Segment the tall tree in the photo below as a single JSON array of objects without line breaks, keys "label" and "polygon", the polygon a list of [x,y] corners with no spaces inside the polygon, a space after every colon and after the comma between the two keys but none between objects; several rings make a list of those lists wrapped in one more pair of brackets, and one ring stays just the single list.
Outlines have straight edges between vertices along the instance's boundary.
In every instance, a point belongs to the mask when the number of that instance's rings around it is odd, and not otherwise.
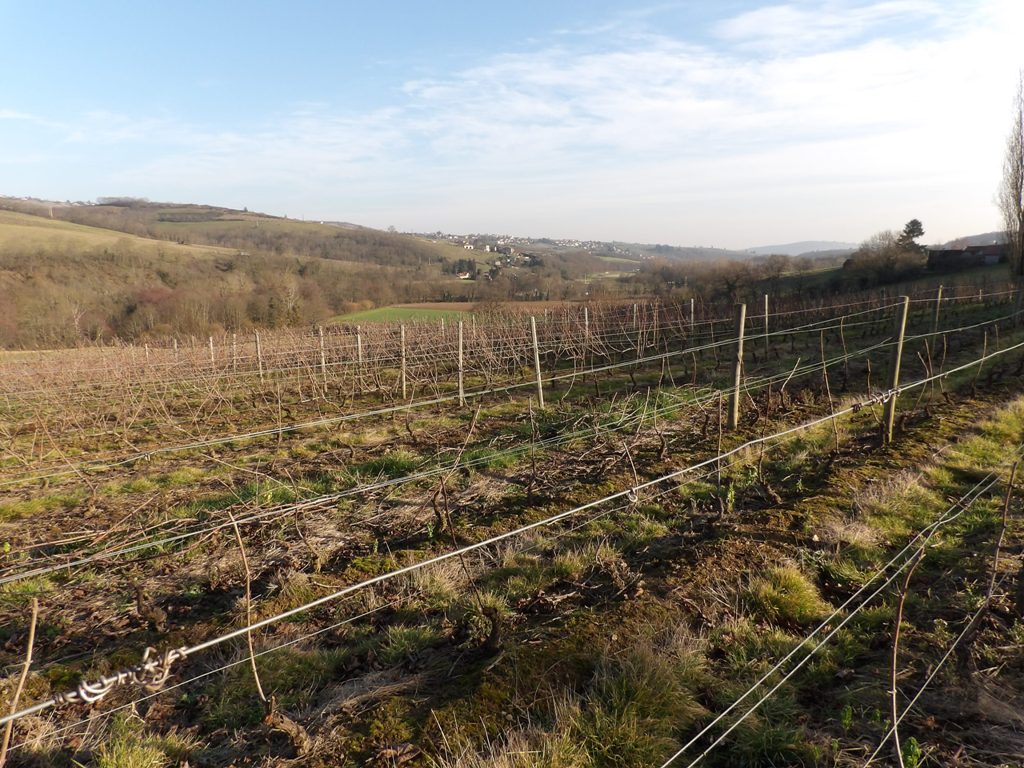
[{"label": "tall tree", "polygon": [[923,247],[916,243],[917,238],[923,236],[924,232],[923,225],[917,218],[911,220],[907,223],[898,237],[896,242],[902,249],[910,251],[920,251]]},{"label": "tall tree", "polygon": [[998,192],[998,202],[1002,216],[1010,251],[1010,263],[1017,287],[1017,311],[1020,312],[1024,303],[1024,70],[1018,73],[1018,81],[1013,110],[1013,120],[1007,142],[1002,179]]}]

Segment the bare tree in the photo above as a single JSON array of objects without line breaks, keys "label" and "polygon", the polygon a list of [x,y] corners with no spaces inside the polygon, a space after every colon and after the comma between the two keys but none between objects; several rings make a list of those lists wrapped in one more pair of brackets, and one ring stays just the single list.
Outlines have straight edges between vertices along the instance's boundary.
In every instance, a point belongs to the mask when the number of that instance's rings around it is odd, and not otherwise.
[{"label": "bare tree", "polygon": [[1024,299],[1024,70],[1018,74],[1018,83],[1014,103],[1013,123],[1008,137],[1002,179],[998,192],[998,202],[1002,215],[1010,250],[1010,263],[1017,287],[1016,309],[1020,313]]}]

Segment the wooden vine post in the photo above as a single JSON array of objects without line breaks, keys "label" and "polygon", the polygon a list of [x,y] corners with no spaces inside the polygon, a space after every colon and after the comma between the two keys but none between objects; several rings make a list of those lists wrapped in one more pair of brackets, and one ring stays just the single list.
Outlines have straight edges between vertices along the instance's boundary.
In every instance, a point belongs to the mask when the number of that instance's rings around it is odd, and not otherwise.
[{"label": "wooden vine post", "polygon": [[897,400],[896,391],[899,385],[899,381],[906,327],[909,309],[909,296],[901,296],[901,305],[897,311],[894,332],[896,340],[892,358],[890,382],[890,396],[886,402],[883,426],[883,443],[888,444],[892,442],[894,429]]},{"label": "wooden vine post", "polygon": [[769,329],[769,295],[764,293],[764,332],[765,362],[767,365],[768,357],[770,352]]},{"label": "wooden vine post", "polygon": [[533,348],[538,405],[540,409],[544,409],[544,398],[543,385],[540,361],[539,349],[535,319],[532,315],[530,319]]},{"label": "wooden vine post", "polygon": [[746,315],[746,304],[738,303],[735,307],[736,347],[733,376],[734,380],[733,387],[730,397],[729,419],[728,424],[729,428],[733,430],[737,429],[739,423],[744,342],[744,331]]},{"label": "wooden vine post", "polygon": [[406,329],[404,323],[400,327],[400,371],[402,398],[403,400],[407,400],[407,370],[406,347]]},{"label": "wooden vine post", "polygon": [[319,351],[321,374],[323,383],[323,388],[325,399],[326,397],[327,383],[327,373],[326,354],[324,330],[322,326],[318,326],[318,331]]},{"label": "wooden vine post", "polygon": [[261,383],[264,378],[264,371],[261,342],[259,332],[254,332],[259,376]]},{"label": "wooden vine post", "polygon": [[[458,390],[460,407],[465,407],[466,403],[464,388],[464,330],[463,321],[459,319],[458,324]],[[534,327],[534,337],[536,338],[535,325]]]}]

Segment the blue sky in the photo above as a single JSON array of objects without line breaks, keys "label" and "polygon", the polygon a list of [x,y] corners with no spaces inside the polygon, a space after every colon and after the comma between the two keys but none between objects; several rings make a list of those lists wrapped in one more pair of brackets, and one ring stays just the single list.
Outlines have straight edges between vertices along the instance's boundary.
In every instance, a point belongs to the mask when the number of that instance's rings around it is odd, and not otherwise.
[{"label": "blue sky", "polygon": [[460,2],[33,3],[0,1],[0,193],[79,201],[124,194],[159,200],[207,202],[313,219],[334,219],[403,230],[472,231],[740,247],[805,239],[858,240],[916,217],[924,222],[929,242],[999,227],[993,200],[1018,70],[1024,61],[1016,36],[1024,25],[1024,3],[1019,0],[800,0],[788,3],[563,1],[502,3]]}]

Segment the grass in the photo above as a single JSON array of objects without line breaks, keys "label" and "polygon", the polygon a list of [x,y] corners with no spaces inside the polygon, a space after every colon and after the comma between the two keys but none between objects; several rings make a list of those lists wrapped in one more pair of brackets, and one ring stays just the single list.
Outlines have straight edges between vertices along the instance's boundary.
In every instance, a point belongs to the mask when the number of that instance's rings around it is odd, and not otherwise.
[{"label": "grass", "polygon": [[185,246],[175,243],[134,236],[121,232],[8,211],[0,210],[0,252],[15,250],[23,252],[39,248],[74,251],[100,249],[137,250],[154,254],[158,251],[179,254],[210,256],[235,253],[233,249],[210,246]]},{"label": "grass", "polygon": [[[257,662],[261,682],[267,695],[274,694],[283,708],[292,709],[304,706],[311,701],[316,691],[339,672],[350,653],[347,649],[304,650],[285,648],[259,658]],[[209,723],[217,726],[238,727],[255,725],[262,719],[264,712],[262,704],[257,696],[251,668],[247,663],[233,668],[208,691],[209,701],[204,706],[203,718]]]},{"label": "grass", "polygon": [[391,666],[412,660],[420,653],[439,641],[440,636],[436,630],[428,626],[405,626],[400,625],[389,627],[386,632],[386,636],[378,652],[378,659],[386,665]]},{"label": "grass", "polygon": [[0,521],[26,518],[46,512],[59,509],[72,510],[82,503],[86,496],[84,492],[71,492],[55,494],[24,500],[0,503]]},{"label": "grass", "polygon": [[447,309],[437,309],[404,307],[400,306],[387,306],[336,316],[330,319],[330,324],[370,322],[439,321],[443,319],[448,320],[452,319],[456,320],[465,317],[465,313]]},{"label": "grass", "polygon": [[49,577],[44,575],[23,579],[0,585],[0,604],[4,604],[19,607],[29,604],[32,598],[47,594],[55,588],[55,582]]},{"label": "grass", "polygon": [[146,733],[143,722],[135,716],[117,716],[112,724],[109,737],[96,751],[92,765],[96,768],[159,768],[184,762],[197,745],[188,738],[173,733],[163,736],[158,736]]},{"label": "grass", "polygon": [[782,625],[807,625],[824,617],[830,610],[831,606],[822,599],[817,589],[805,575],[794,566],[787,565],[772,568],[764,575],[753,578],[746,596],[753,613],[768,621]]},{"label": "grass", "polygon": [[374,459],[349,467],[350,471],[355,474],[371,478],[381,476],[392,478],[402,477],[413,472],[423,464],[423,460],[414,453],[404,450],[396,450]]}]

